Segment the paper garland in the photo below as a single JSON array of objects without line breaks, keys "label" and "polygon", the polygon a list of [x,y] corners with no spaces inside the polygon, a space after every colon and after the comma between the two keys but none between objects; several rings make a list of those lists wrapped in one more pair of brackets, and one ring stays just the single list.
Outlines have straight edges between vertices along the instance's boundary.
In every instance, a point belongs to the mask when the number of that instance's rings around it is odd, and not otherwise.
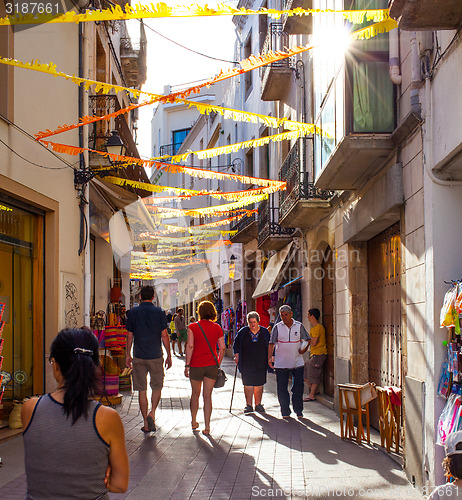
[{"label": "paper garland", "polygon": [[257,203],[268,198],[268,194],[261,194],[263,195],[248,197],[249,198],[244,197],[240,200],[232,203],[201,208],[191,209],[180,209],[165,207],[157,207],[149,206],[148,210],[155,213],[160,217],[165,216],[166,213],[171,214],[176,214],[172,216],[192,216],[198,217],[215,216],[214,213],[219,213],[230,212],[236,209],[241,208],[250,204]]},{"label": "paper garland", "polygon": [[105,176],[104,180],[113,184],[124,187],[128,185],[137,189],[155,192],[170,191],[187,193],[188,198],[199,196],[209,196],[216,199],[237,200],[241,199],[244,196],[249,196],[273,193],[281,189],[285,189],[285,186],[278,186],[274,185],[270,186],[243,191],[230,192],[208,191],[204,190],[200,191],[174,187],[156,185],[139,181],[135,181],[123,178],[109,176]]},{"label": "paper garland", "polygon": [[[267,115],[237,110],[215,105],[211,105],[174,97],[174,102],[184,104],[190,107],[196,107],[201,114],[209,114],[214,112],[220,115],[225,119],[229,119],[237,122],[260,123],[272,128],[276,128],[283,127],[289,130],[305,130],[308,134],[321,133],[318,127],[313,124],[309,124],[295,121],[284,118],[277,118]],[[140,104],[133,104],[127,107],[112,113],[102,116],[87,116],[80,118],[80,123],[69,125],[62,125],[53,131],[49,130],[39,132],[35,134],[36,139],[42,139],[100,121],[106,121],[128,112],[134,109],[149,105],[164,99],[168,99],[169,96],[151,94],[153,98]]]},{"label": "paper garland", "polygon": [[126,5],[124,10],[118,5],[107,9],[97,10],[89,10],[79,14],[73,11],[62,14],[37,13],[11,15],[0,19],[0,25],[40,24],[47,23],[72,23],[154,18],[179,17],[204,17],[228,15],[234,16],[261,15],[267,15],[278,20],[283,15],[292,16],[296,15],[300,16],[318,14],[340,14],[347,20],[354,24],[360,24],[366,20],[381,21],[389,18],[388,9],[360,10],[352,10],[308,9],[297,8],[288,10],[266,9],[254,10],[242,8],[238,9],[222,3],[213,8],[196,4],[186,5],[179,5],[170,7],[164,3],[159,3],[148,6],[138,4],[134,6]]},{"label": "paper garland", "polygon": [[279,186],[279,189],[286,185],[286,182],[269,179],[265,179],[233,174],[212,171],[195,167],[188,167],[161,162],[112,154],[106,152],[94,150],[89,148],[81,148],[42,140],[41,143],[57,152],[75,156],[86,151],[93,152],[102,156],[111,158],[114,162],[125,162],[134,164],[148,168],[152,167],[172,173],[184,173],[198,178],[224,180],[233,180],[247,184],[253,184],[261,186]]},{"label": "paper garland", "polygon": [[242,149],[255,148],[269,144],[271,142],[279,142],[287,140],[295,140],[310,134],[303,129],[282,133],[242,142],[219,147],[196,151],[188,151],[185,153],[177,155],[165,155],[161,157],[154,158],[153,160],[161,160],[170,159],[173,163],[186,162],[190,155],[196,155],[200,160],[227,154],[238,151]]}]

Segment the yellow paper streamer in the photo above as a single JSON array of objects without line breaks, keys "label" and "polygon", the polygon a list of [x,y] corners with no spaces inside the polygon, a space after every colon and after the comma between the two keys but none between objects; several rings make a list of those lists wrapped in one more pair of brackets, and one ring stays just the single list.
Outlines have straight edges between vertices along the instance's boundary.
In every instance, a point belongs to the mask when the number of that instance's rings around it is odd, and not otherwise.
[{"label": "yellow paper streamer", "polygon": [[45,23],[71,23],[153,18],[180,17],[204,17],[228,15],[234,16],[255,15],[267,15],[273,18],[277,19],[284,15],[292,16],[296,15],[301,16],[306,15],[332,13],[339,14],[354,24],[361,24],[366,20],[381,21],[388,18],[388,9],[360,10],[362,11],[319,9],[307,9],[297,8],[288,10],[266,9],[254,10],[242,8],[238,9],[221,3],[214,8],[197,4],[170,6],[164,3],[159,3],[148,6],[139,4],[134,6],[126,5],[124,10],[118,5],[107,9],[86,11],[79,14],[73,11],[62,14],[19,14],[0,18],[0,25],[40,24]]},{"label": "yellow paper streamer", "polygon": [[269,194],[275,192],[286,186],[278,186],[274,185],[249,191],[227,192],[208,191],[204,190],[200,191],[174,187],[162,186],[121,178],[109,176],[105,176],[104,179],[110,183],[124,187],[128,185],[135,188],[154,192],[171,191],[181,193],[185,193],[189,196],[209,196],[217,199],[236,200],[241,199],[244,194],[247,196],[260,195],[265,193]]},{"label": "yellow paper streamer", "polygon": [[152,158],[153,161],[160,160],[171,159],[172,162],[178,163],[187,161],[190,155],[194,155],[201,159],[212,158],[217,156],[239,151],[240,149],[255,148],[266,145],[271,142],[278,142],[286,140],[294,140],[309,134],[309,132],[302,130],[297,130],[273,135],[251,140],[210,149],[195,151],[191,151],[178,155],[165,155],[161,157]]},{"label": "yellow paper streamer", "polygon": [[244,207],[251,204],[256,203],[268,198],[268,194],[262,194],[262,195],[245,198],[233,203],[208,207],[193,209],[176,209],[165,207],[149,207],[151,211],[155,212],[159,217],[165,217],[165,214],[175,214],[170,216],[191,216],[195,217],[206,216],[214,216],[218,213],[227,212]]}]

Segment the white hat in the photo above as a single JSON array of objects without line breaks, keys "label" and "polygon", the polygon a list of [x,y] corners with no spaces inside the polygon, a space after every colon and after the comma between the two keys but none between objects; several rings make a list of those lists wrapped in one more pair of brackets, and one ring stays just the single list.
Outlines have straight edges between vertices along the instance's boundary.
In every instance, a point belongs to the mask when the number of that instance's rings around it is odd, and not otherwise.
[{"label": "white hat", "polygon": [[[462,454],[462,431],[456,431],[458,432],[450,433],[446,440],[445,444],[446,450],[446,455],[461,454]],[[457,446],[460,442],[460,446],[458,450]]]}]

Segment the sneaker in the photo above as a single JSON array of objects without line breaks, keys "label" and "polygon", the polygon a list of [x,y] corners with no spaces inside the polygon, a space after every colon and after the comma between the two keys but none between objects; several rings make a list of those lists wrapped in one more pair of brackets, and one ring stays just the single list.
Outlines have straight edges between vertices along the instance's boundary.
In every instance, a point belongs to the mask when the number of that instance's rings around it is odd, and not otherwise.
[{"label": "sneaker", "polygon": [[265,413],[265,409],[263,405],[262,404],[258,404],[257,406],[256,404],[255,411],[261,413]]},{"label": "sneaker", "polygon": [[247,405],[244,409],[244,414],[252,413],[254,410],[252,406],[251,405]]}]

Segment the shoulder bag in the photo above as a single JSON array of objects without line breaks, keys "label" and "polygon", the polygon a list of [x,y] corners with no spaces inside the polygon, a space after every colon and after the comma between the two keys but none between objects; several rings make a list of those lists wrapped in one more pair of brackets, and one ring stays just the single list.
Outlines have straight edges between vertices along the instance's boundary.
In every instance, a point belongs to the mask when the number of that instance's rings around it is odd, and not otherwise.
[{"label": "shoulder bag", "polygon": [[214,388],[220,388],[224,386],[227,379],[225,372],[221,369],[219,364],[217,358],[216,354],[212,348],[206,335],[202,327],[198,321],[197,324],[201,330],[203,334],[209,348],[217,365],[218,369],[218,375],[214,385]]}]

